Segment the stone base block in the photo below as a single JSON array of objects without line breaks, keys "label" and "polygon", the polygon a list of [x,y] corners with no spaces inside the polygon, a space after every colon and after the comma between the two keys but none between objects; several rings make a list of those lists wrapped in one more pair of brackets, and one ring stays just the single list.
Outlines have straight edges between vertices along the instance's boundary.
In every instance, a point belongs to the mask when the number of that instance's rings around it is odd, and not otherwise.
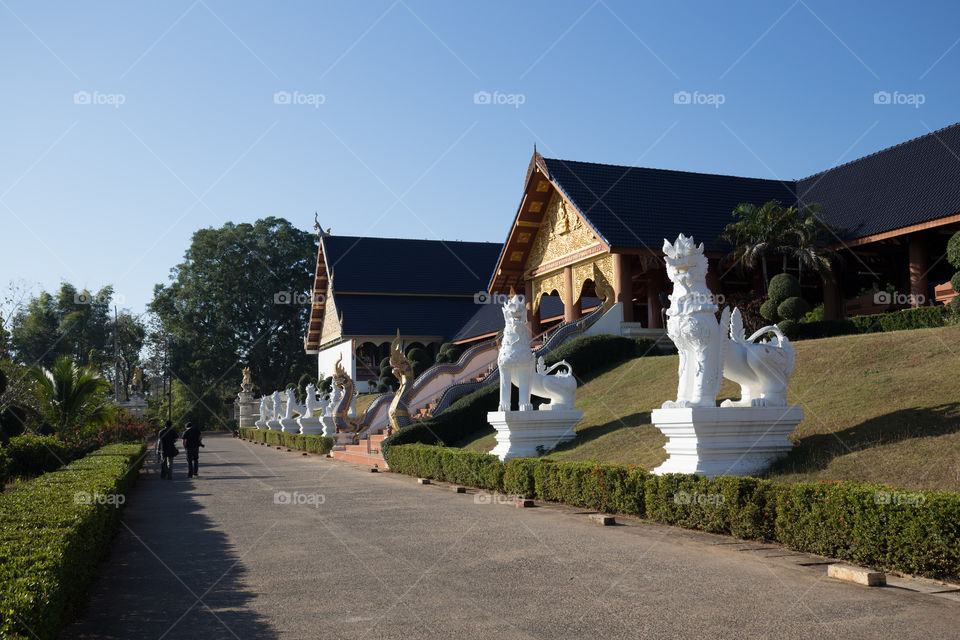
[{"label": "stone base block", "polygon": [[663,464],[653,470],[654,474],[679,473],[693,473],[710,477],[722,475],[745,476],[759,474],[777,459],[787,454],[794,447],[787,437],[804,418],[803,408],[796,406],[775,407],[702,407],[657,409],[652,411],[651,418],[653,423],[668,439],[665,449],[670,456]]},{"label": "stone base block", "polygon": [[269,428],[265,420],[261,419],[256,421],[255,425],[257,429],[266,430],[270,429]]},{"label": "stone base block", "polygon": [[321,418],[313,418],[301,417],[296,420],[299,426],[299,433],[306,435],[319,435],[323,434],[324,426],[320,419]]},{"label": "stone base block", "polygon": [[334,437],[336,433],[336,429],[333,417],[331,416],[321,416],[319,419],[323,426],[322,435],[329,437]]},{"label": "stone base block", "polygon": [[293,418],[281,418],[279,421],[282,431],[290,433],[299,433],[300,427],[297,419]]},{"label": "stone base block", "polygon": [[496,436],[497,446],[490,452],[504,461],[520,457],[535,457],[539,455],[538,448],[549,450],[564,442],[572,440],[575,436],[574,428],[583,419],[583,412],[575,409],[553,409],[549,411],[525,411],[491,412],[487,414],[488,421],[497,431]]},{"label": "stone base block", "polygon": [[271,419],[266,421],[267,427],[271,430],[277,430],[277,431],[281,430],[281,425],[279,420]]}]

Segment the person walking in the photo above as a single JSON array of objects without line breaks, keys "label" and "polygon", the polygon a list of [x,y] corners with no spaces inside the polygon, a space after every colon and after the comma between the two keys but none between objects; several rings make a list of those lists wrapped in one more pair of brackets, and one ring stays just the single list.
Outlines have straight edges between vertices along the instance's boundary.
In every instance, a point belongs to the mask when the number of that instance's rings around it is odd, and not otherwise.
[{"label": "person walking", "polygon": [[161,457],[161,478],[172,479],[172,465],[173,459],[179,452],[176,447],[176,443],[178,438],[178,434],[171,421],[167,420],[164,429],[158,434],[157,449]]},{"label": "person walking", "polygon": [[199,448],[203,447],[201,429],[188,422],[185,430],[182,435],[183,444],[187,454],[188,472],[188,477],[192,477],[198,475],[198,468]]}]

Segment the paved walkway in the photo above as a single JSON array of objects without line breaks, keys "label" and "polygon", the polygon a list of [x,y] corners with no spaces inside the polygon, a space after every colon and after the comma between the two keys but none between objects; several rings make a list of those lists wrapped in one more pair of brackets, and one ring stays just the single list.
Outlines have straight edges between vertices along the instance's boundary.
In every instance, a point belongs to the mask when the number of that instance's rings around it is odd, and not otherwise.
[{"label": "paved walkway", "polygon": [[457,494],[442,486],[418,486],[414,479],[392,474],[372,474],[347,462],[283,452],[225,437],[209,437],[201,454],[201,477],[188,481],[181,458],[173,482],[160,481],[155,465],[149,464],[129,499],[121,530],[86,612],[63,636],[67,638],[265,639],[276,638],[764,638],[955,638],[960,628],[960,602],[914,593],[893,587],[870,589],[826,579],[824,566],[800,566],[815,559],[774,547],[632,521],[616,527],[593,526],[582,511],[556,506],[519,509]]}]

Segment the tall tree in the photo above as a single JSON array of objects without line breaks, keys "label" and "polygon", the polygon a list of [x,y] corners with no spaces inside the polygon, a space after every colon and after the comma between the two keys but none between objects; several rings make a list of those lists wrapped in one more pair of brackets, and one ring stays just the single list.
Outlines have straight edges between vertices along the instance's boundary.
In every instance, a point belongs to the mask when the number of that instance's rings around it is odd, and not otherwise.
[{"label": "tall tree", "polygon": [[840,254],[829,247],[833,240],[838,237],[838,230],[823,218],[821,205],[817,203],[804,206],[797,213],[796,223],[788,235],[789,248],[787,253],[798,262],[798,281],[802,282],[804,269],[810,270],[826,282],[833,280],[832,265],[840,260]]},{"label": "tall tree", "polygon": [[[128,312],[119,313],[116,320],[111,319],[107,325],[108,344],[104,348],[109,357],[102,358],[110,361],[102,366],[101,371],[112,384],[119,387],[124,398],[129,399],[129,392],[128,387],[132,379],[134,371],[142,364],[140,355],[145,343],[146,333],[146,327],[142,321]],[[114,380],[116,373],[113,364],[113,344],[114,334],[117,340],[120,380]]]},{"label": "tall tree", "polygon": [[23,309],[16,313],[12,323],[11,343],[16,360],[29,365],[38,364],[51,367],[57,356],[68,346],[60,342],[60,318],[54,298],[48,292],[42,292],[29,301]]},{"label": "tall tree", "polygon": [[173,269],[170,284],[156,286],[149,308],[158,318],[163,330],[170,338],[171,373],[192,392],[198,414],[222,411],[224,401],[235,394],[241,369],[250,366],[261,389],[282,388],[313,369],[303,351],[302,338],[309,315],[312,278],[316,255],[315,237],[311,233],[299,230],[282,218],[269,217],[253,223],[227,224],[218,229],[204,229],[196,232],[182,262]]}]

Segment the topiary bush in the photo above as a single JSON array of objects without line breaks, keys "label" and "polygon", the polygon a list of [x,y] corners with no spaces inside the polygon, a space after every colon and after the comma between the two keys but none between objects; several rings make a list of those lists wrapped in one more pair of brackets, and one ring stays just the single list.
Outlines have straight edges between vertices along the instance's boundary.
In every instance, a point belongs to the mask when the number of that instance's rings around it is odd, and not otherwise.
[{"label": "topiary bush", "polygon": [[435,361],[437,363],[455,363],[463,353],[463,348],[459,345],[451,343],[443,343],[440,348],[436,356]]},{"label": "topiary bush", "polygon": [[790,274],[783,273],[775,275],[771,279],[768,288],[768,298],[781,302],[789,298],[801,296],[801,289],[798,279]]},{"label": "topiary bush", "polygon": [[810,305],[802,298],[796,296],[788,298],[779,304],[777,311],[779,318],[787,320],[798,321],[811,309]]},{"label": "topiary bush", "polygon": [[947,258],[949,263],[955,268],[960,270],[960,230],[952,235],[947,244]]}]

